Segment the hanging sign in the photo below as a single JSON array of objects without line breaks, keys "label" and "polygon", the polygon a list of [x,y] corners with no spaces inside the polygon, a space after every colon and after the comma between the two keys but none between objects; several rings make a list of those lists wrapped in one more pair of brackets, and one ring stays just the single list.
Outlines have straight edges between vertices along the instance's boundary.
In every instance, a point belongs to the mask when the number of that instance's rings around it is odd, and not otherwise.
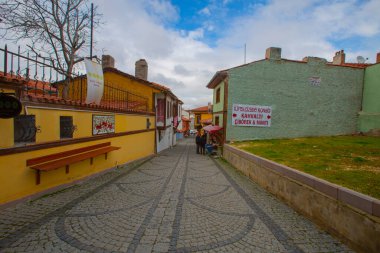
[{"label": "hanging sign", "polygon": [[98,105],[99,105],[102,98],[104,89],[104,85],[103,70],[101,64],[94,62],[89,59],[84,59],[86,68],[87,78],[87,92],[86,103],[89,104],[94,103]]},{"label": "hanging sign", "polygon": [[267,127],[271,127],[271,114],[272,110],[270,106],[252,105],[237,104],[233,104],[232,111],[232,126],[244,126]]},{"label": "hanging sign", "polygon": [[21,103],[16,97],[0,93],[0,118],[6,119],[7,118],[11,118],[15,117],[19,115],[22,109],[22,105]]}]

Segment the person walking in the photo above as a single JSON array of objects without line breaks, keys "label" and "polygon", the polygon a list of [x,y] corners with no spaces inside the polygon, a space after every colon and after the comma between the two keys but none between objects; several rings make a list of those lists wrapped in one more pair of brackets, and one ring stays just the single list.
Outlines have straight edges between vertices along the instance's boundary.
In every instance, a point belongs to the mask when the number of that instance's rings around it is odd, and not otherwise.
[{"label": "person walking", "polygon": [[196,138],[195,137],[196,143],[196,153],[199,154],[200,154],[201,150],[201,135],[200,131],[197,131]]},{"label": "person walking", "polygon": [[207,140],[207,136],[204,130],[202,128],[200,138],[200,148],[201,154],[205,155],[205,147]]}]

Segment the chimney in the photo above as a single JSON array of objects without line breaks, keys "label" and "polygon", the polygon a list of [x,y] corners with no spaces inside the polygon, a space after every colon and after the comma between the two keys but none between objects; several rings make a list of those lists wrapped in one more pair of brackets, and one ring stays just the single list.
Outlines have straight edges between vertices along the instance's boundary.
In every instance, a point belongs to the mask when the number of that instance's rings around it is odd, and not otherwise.
[{"label": "chimney", "polygon": [[344,50],[339,50],[341,51],[336,52],[334,57],[333,58],[333,64],[338,65],[343,65],[341,64],[345,63],[345,55]]},{"label": "chimney", "polygon": [[281,60],[281,48],[273,47],[269,47],[271,48],[267,48],[266,51],[265,55],[265,59],[276,60]]},{"label": "chimney", "polygon": [[147,80],[148,72],[148,67],[147,63],[145,59],[141,59],[137,61],[136,60],[135,67],[135,76],[138,78],[145,80]]},{"label": "chimney", "polygon": [[380,63],[380,51],[378,54],[377,52],[376,63]]},{"label": "chimney", "polygon": [[323,58],[316,57],[306,56],[308,57],[304,57],[302,61],[307,62],[309,64],[316,65],[320,65],[318,64],[322,65],[327,63],[327,60]]},{"label": "chimney", "polygon": [[102,65],[103,69],[106,68],[115,68],[115,61],[113,57],[109,55],[102,55]]}]

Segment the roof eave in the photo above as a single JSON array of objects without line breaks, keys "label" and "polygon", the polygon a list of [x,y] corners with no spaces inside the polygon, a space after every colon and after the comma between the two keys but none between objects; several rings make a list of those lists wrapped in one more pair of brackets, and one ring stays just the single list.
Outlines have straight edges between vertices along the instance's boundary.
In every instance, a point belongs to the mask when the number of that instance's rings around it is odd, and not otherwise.
[{"label": "roof eave", "polygon": [[218,85],[228,76],[228,72],[226,71],[219,71],[217,72],[216,72],[212,79],[210,81],[207,85],[206,87],[210,89],[212,89],[216,87]]}]

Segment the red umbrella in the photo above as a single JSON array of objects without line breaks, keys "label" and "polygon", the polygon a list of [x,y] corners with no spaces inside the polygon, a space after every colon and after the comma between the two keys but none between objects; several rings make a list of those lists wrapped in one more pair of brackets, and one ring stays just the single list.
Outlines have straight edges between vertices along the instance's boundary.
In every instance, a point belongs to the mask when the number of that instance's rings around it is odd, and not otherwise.
[{"label": "red umbrella", "polygon": [[209,125],[202,128],[207,132],[211,134],[215,133],[222,129],[222,127],[218,126]]}]

